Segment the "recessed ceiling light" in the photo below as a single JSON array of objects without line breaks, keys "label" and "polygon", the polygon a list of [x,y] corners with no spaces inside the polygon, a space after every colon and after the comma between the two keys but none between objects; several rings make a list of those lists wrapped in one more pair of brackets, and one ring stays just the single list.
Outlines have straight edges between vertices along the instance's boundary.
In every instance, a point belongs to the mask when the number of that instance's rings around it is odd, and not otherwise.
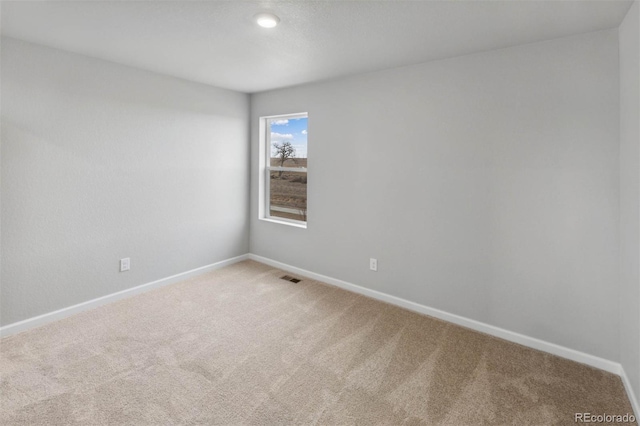
[{"label": "recessed ceiling light", "polygon": [[280,21],[279,17],[273,14],[267,13],[262,13],[255,15],[255,19],[258,25],[265,28],[272,28],[278,25]]}]

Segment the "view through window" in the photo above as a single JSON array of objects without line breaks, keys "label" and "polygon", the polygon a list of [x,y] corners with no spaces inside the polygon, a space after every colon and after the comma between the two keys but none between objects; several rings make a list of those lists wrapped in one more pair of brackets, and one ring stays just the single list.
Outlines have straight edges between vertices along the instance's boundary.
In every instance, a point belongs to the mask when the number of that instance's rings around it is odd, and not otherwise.
[{"label": "view through window", "polygon": [[306,114],[297,114],[295,115],[267,118],[267,146],[268,154],[266,193],[268,217],[274,217],[288,221],[307,222],[307,140],[308,132],[307,128],[308,118]]}]

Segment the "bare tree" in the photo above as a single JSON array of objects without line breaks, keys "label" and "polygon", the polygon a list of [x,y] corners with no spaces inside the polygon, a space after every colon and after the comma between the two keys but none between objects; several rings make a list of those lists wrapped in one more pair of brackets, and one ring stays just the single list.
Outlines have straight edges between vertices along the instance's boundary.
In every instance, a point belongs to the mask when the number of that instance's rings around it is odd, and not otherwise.
[{"label": "bare tree", "polygon": [[[280,167],[282,167],[287,159],[295,159],[295,149],[290,142],[286,141],[280,143],[273,143],[273,147],[275,148],[275,157],[273,158],[278,158],[280,163]],[[278,177],[281,177],[283,171],[279,171]]]}]

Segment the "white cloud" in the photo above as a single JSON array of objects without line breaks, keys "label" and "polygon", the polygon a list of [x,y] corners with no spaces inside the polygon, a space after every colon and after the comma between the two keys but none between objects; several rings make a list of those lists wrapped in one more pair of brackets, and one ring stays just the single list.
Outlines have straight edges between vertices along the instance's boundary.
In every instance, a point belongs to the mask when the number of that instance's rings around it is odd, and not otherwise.
[{"label": "white cloud", "polygon": [[307,156],[307,146],[303,144],[294,144],[296,145],[291,145],[295,148],[296,152],[296,157],[301,158],[306,158]]},{"label": "white cloud", "polygon": [[304,130],[302,130],[301,134],[306,135],[308,134],[306,133],[308,133],[306,129]]},{"label": "white cloud", "polygon": [[281,140],[286,139],[293,139],[293,135],[291,134],[283,134],[275,132],[271,132],[271,139]]},{"label": "white cloud", "polygon": [[272,121],[271,125],[287,125],[289,121],[288,119],[279,119],[281,120],[276,120]]}]

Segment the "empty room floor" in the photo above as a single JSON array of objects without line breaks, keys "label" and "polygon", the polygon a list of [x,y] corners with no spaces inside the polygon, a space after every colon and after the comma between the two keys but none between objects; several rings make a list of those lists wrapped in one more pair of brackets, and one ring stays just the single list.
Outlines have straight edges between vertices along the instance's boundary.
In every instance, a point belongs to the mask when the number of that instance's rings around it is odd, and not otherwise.
[{"label": "empty room floor", "polygon": [[575,413],[632,414],[632,409],[618,376],[374,300],[308,279],[293,283],[279,279],[285,272],[253,261],[246,261],[0,340],[1,424],[13,425],[190,424],[254,424],[259,425],[314,424],[472,425],[485,424],[573,424]]}]

